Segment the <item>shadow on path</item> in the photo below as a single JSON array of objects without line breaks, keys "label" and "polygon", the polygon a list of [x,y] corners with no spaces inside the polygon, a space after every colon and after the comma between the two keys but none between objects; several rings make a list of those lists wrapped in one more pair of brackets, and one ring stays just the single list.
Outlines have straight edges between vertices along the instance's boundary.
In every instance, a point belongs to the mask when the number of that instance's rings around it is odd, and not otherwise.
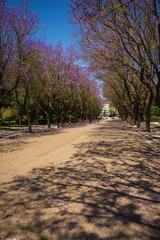
[{"label": "shadow on path", "polygon": [[89,134],[96,137],[95,140],[78,145],[76,145],[77,151],[73,158],[60,167],[56,168],[51,165],[45,168],[40,168],[34,169],[27,175],[23,177],[17,177],[11,182],[5,183],[1,185],[0,198],[0,231],[4,239],[16,237],[18,239],[28,239],[47,240],[54,239],[58,240],[69,239],[76,240],[135,239],[153,239],[158,240],[160,235],[160,176],[159,159],[160,153],[158,149],[152,147],[146,142],[125,129],[123,125],[118,122],[114,121],[107,123],[103,123],[102,127],[96,128]]}]

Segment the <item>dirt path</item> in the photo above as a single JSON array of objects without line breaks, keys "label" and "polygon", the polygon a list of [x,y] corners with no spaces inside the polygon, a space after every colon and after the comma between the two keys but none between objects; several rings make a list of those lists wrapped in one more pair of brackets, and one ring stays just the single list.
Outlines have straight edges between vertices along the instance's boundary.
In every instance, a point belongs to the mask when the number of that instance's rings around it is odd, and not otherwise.
[{"label": "dirt path", "polygon": [[95,125],[91,124],[86,125],[76,128],[67,128],[60,131],[55,132],[51,135],[24,139],[23,138],[14,140],[6,141],[5,146],[4,144],[0,146],[0,182],[9,181],[14,177],[18,175],[22,175],[25,174],[33,168],[39,167],[43,167],[51,163],[56,165],[64,162],[68,160],[76,151],[75,144],[81,143],[88,140],[88,132],[95,128]]},{"label": "dirt path", "polygon": [[0,202],[0,233],[1,239],[10,239],[61,240],[82,240],[135,239],[145,240],[154,239],[159,240],[160,232],[160,150],[159,145],[152,141],[147,139],[137,132],[133,131],[125,124],[118,120],[113,120],[76,128],[66,129],[52,136],[44,136],[40,138],[35,138],[22,142],[11,144],[9,149],[4,145],[1,154],[2,158],[0,168],[1,173]]}]

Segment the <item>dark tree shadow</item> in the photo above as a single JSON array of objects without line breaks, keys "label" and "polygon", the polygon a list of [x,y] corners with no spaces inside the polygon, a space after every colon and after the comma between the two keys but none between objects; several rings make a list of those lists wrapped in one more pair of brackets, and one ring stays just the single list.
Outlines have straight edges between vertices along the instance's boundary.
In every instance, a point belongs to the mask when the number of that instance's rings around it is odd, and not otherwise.
[{"label": "dark tree shadow", "polygon": [[74,146],[77,148],[77,153],[68,161],[64,164],[58,167],[51,165],[47,167],[34,169],[26,176],[17,177],[11,182],[5,183],[1,185],[0,198],[0,233],[6,238],[16,237],[18,239],[35,239],[48,240],[52,239],[61,240],[65,239],[80,240],[135,239],[141,239],[145,240],[152,239],[158,240],[160,235],[160,175],[159,160],[160,152],[158,148],[154,148],[149,145],[137,135],[127,132],[121,124],[114,121],[110,123],[103,124],[103,126],[93,130],[91,135],[96,136],[95,140]]},{"label": "dark tree shadow", "polygon": [[5,142],[0,144],[0,153],[4,152],[6,153],[10,152],[14,152],[14,151],[23,149],[24,147],[28,145],[28,142],[23,140],[19,140],[19,141],[7,143],[7,145]]}]

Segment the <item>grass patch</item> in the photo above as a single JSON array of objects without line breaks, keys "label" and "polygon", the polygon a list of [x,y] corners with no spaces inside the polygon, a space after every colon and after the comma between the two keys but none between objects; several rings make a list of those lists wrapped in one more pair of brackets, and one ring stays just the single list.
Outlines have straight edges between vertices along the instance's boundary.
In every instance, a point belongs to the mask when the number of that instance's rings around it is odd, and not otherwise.
[{"label": "grass patch", "polygon": [[0,129],[9,129],[15,127],[27,127],[27,125],[17,125],[5,126],[1,125],[3,126],[0,126]]}]

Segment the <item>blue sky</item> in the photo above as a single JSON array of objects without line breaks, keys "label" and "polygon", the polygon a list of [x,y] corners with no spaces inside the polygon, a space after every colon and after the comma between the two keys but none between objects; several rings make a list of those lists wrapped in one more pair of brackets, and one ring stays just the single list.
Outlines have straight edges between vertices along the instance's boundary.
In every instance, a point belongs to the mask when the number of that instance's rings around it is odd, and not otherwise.
[{"label": "blue sky", "polygon": [[[37,13],[38,16],[40,20],[40,25],[48,25],[47,29],[43,30],[38,34],[41,36],[45,36],[47,43],[53,43],[53,44],[60,40],[62,41],[62,45],[65,47],[70,44],[75,42],[75,40],[71,35],[73,32],[73,27],[69,22],[69,17],[67,3],[68,0],[29,0],[30,6],[32,11]],[[12,5],[17,5],[21,1],[17,0],[10,0],[10,2],[14,4]]]}]

